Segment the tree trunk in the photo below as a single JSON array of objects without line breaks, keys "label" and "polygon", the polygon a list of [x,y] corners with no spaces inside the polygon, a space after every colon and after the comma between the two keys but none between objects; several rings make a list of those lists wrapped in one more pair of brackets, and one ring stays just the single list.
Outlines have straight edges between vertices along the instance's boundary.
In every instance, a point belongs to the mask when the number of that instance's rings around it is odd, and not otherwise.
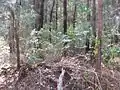
[{"label": "tree trunk", "polygon": [[14,24],[13,26],[14,22],[13,24],[14,21],[12,20],[10,25],[9,34],[9,44],[10,50],[10,54],[14,54],[15,52],[15,47],[14,34]]},{"label": "tree trunk", "polygon": [[44,15],[44,0],[41,0],[41,4],[40,11],[40,21],[39,25],[40,25],[38,29],[39,31],[42,27],[43,28]]},{"label": "tree trunk", "polygon": [[47,19],[48,10],[47,3],[48,5],[48,0],[45,0],[45,12],[44,19],[44,23],[47,23],[48,17]]},{"label": "tree trunk", "polygon": [[56,31],[58,27],[58,0],[56,0]]},{"label": "tree trunk", "polygon": [[38,15],[36,17],[36,23],[35,27],[38,32],[42,27],[43,29],[44,16],[44,0],[35,0],[34,7],[35,12],[36,11]]},{"label": "tree trunk", "polygon": [[96,58],[94,56],[94,51],[93,53],[95,46],[96,34],[96,0],[93,0],[92,4],[93,2],[92,13],[92,22],[91,20],[92,24],[92,30],[93,36],[92,45],[91,45],[93,49],[92,50],[93,55],[92,58]]},{"label": "tree trunk", "polygon": [[[88,52],[90,49],[90,42],[89,37],[89,33],[87,33],[86,36],[86,44],[85,42],[86,48],[85,53],[89,53]],[[87,15],[87,21],[90,22],[90,17],[91,19],[90,15],[90,11]],[[89,10],[90,6],[90,0],[87,0],[87,7]],[[90,27],[89,26],[89,28],[90,28]]]},{"label": "tree trunk", "polygon": [[[87,0],[87,7],[89,10],[90,6],[90,0]],[[87,20],[90,21],[90,11],[87,16]]]},{"label": "tree trunk", "polygon": [[64,34],[67,35],[67,0],[64,0],[63,5],[64,9],[63,13],[64,19],[63,23],[64,25],[63,26],[64,30]]},{"label": "tree trunk", "polygon": [[51,30],[51,28],[52,24],[51,26],[52,22],[52,15],[55,3],[55,0],[53,2],[52,8],[50,14],[50,24],[49,33],[50,31],[49,39],[50,43],[52,43]]},{"label": "tree trunk", "polygon": [[[34,9],[37,13],[39,15],[36,15],[35,25],[36,31],[40,31],[41,29],[42,27],[43,29],[44,17],[44,0],[34,0]],[[38,41],[39,45],[35,48],[42,48],[42,46],[40,42],[40,38],[41,40],[40,35],[36,37],[38,37]]]},{"label": "tree trunk", "polygon": [[93,4],[92,15],[92,24],[93,34],[96,39],[96,0],[93,0]]},{"label": "tree trunk", "polygon": [[77,13],[76,15],[77,11],[77,5],[76,0],[75,0],[74,4],[75,3],[74,7],[73,20],[73,27],[75,30],[76,18]]},{"label": "tree trunk", "polygon": [[98,46],[97,44],[98,48],[97,51],[98,49],[97,53],[98,52],[97,56],[98,58],[97,57],[96,67],[96,71],[101,74],[101,68],[102,56],[101,52],[102,44],[102,37],[103,23],[102,10],[103,5],[102,7],[103,3],[103,1],[102,0],[98,0],[98,22],[97,23],[98,31],[97,36],[98,34],[98,44],[97,42]]},{"label": "tree trunk", "polygon": [[14,25],[15,17],[14,12],[12,8],[13,7],[8,6],[8,10],[9,9],[11,15],[10,16],[11,20],[10,18],[10,23],[9,36],[9,42],[10,52],[10,56],[14,54],[15,54],[15,43],[14,38],[15,40],[14,28],[15,26]]},{"label": "tree trunk", "polygon": [[[64,7],[63,12],[64,19],[63,23],[63,27],[64,31],[63,31],[66,36],[67,34],[67,0],[64,0],[63,3],[63,9]],[[66,51],[65,50],[63,54],[64,54],[65,57],[66,55]],[[65,47],[67,44],[67,42],[65,42],[64,45]]]},{"label": "tree trunk", "polygon": [[40,7],[40,1],[38,0],[32,0],[34,1],[33,6],[34,4],[33,10],[34,8],[34,12],[35,10],[37,14],[35,20],[35,28],[37,29],[39,27],[40,19],[40,9],[39,11]]},{"label": "tree trunk", "polygon": [[15,29],[15,33],[16,45],[16,49],[17,63],[17,69],[20,69],[20,56],[19,43],[19,34],[20,22],[19,23],[20,17],[20,0],[17,0],[16,3],[16,16]]}]

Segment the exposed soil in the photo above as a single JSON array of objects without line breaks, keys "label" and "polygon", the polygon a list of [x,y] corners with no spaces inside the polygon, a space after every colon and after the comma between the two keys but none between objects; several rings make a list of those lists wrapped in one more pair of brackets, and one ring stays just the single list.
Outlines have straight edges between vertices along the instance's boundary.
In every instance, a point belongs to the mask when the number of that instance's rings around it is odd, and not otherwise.
[{"label": "exposed soil", "polygon": [[[27,64],[22,65],[21,69],[18,71],[16,71],[14,67],[4,68],[2,68],[2,72],[0,76],[0,90],[59,90],[57,89],[58,85],[60,76],[62,72],[62,69],[66,71],[65,72],[63,79],[63,86],[62,84],[63,90],[120,90],[120,72],[116,70],[111,70],[107,68],[104,65],[102,68],[102,74],[100,79],[100,77],[95,71],[94,67],[92,67],[89,63],[89,58],[83,55],[77,55],[79,56],[71,57],[63,57],[59,60],[55,61],[54,59],[54,62],[49,60],[49,63],[48,61],[40,62],[42,63],[35,65],[37,66],[31,66]],[[101,78],[101,83],[100,81]]]}]

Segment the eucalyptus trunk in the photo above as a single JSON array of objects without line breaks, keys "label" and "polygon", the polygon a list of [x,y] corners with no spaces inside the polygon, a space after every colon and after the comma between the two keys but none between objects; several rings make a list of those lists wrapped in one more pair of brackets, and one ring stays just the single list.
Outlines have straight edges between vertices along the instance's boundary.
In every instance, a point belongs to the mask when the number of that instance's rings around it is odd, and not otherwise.
[{"label": "eucalyptus trunk", "polygon": [[16,49],[17,63],[17,69],[20,69],[20,55],[19,42],[19,34],[20,24],[20,20],[19,22],[20,18],[20,8],[21,0],[17,0],[16,3],[16,12],[15,10],[16,15],[15,28],[15,33],[16,45]]},{"label": "eucalyptus trunk", "polygon": [[98,49],[97,53],[98,51],[97,56],[96,69],[97,72],[101,74],[101,68],[102,56],[102,52],[101,54],[102,50],[101,51],[102,47],[102,38],[103,24],[103,13],[102,15],[103,1],[102,0],[98,0],[98,22],[97,22],[98,34],[97,32],[98,37],[97,35],[98,39],[97,38],[98,42],[97,44],[98,48],[97,51]]}]

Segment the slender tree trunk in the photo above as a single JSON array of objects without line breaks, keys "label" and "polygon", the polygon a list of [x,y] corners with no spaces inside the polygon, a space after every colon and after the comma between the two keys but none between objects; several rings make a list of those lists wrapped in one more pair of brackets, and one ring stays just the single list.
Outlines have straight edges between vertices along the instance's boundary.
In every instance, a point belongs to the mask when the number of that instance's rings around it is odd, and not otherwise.
[{"label": "slender tree trunk", "polygon": [[[64,7],[63,12],[64,20],[63,21],[63,25],[64,31],[63,31],[66,36],[67,34],[67,0],[64,0],[63,3],[63,9]],[[63,53],[65,57],[67,53],[66,54],[67,51],[65,50]],[[65,46],[68,44],[65,42],[64,45]]]},{"label": "slender tree trunk", "polygon": [[58,0],[56,0],[56,31],[58,27]]},{"label": "slender tree trunk", "polygon": [[67,35],[67,0],[64,0],[63,3],[64,10],[63,11],[64,21],[63,22],[64,34]]},{"label": "slender tree trunk", "polygon": [[75,0],[74,4],[75,3],[74,7],[73,20],[73,27],[75,30],[76,18],[77,13],[76,15],[77,11],[77,5],[76,0]]},{"label": "slender tree trunk", "polygon": [[14,34],[14,22],[13,24],[14,21],[12,19],[9,31],[9,44],[10,50],[10,54],[14,54],[15,52],[15,47]]},{"label": "slender tree trunk", "polygon": [[[76,3],[77,0],[74,1],[74,5],[73,18],[72,22],[73,24],[73,29],[74,31],[76,27],[76,23],[77,13],[77,1]],[[71,43],[70,47],[73,51],[73,57],[75,54],[75,39],[72,44]]]},{"label": "slender tree trunk", "polygon": [[[117,44],[119,43],[119,36],[118,35],[114,35],[113,38],[114,43]],[[120,7],[120,0],[118,0],[117,5],[118,3],[117,7]],[[118,31],[120,34],[120,23],[118,26]],[[119,11],[115,11],[118,12],[119,14]],[[115,4],[115,1],[114,2]],[[119,16],[119,15],[118,14],[118,16]]]},{"label": "slender tree trunk", "polygon": [[48,7],[47,6],[48,0],[45,0],[45,12],[44,19],[44,23],[47,23],[47,16],[48,12],[47,14],[48,10]]},{"label": "slender tree trunk", "polygon": [[[87,7],[89,10],[90,6],[90,0],[87,0]],[[87,20],[90,21],[90,11],[87,16]]]},{"label": "slender tree trunk", "polygon": [[92,22],[91,20],[92,24],[92,30],[93,36],[92,45],[91,45],[93,49],[92,50],[93,56],[90,58],[95,58],[94,55],[94,51],[93,53],[95,46],[96,34],[96,0],[93,0],[92,4],[93,2],[92,13]]},{"label": "slender tree trunk", "polygon": [[43,29],[44,16],[44,0],[35,0],[34,3],[34,10],[36,11],[38,15],[36,16],[36,20],[35,23],[36,21],[35,26],[36,30],[39,31],[42,27]]},{"label": "slender tree trunk", "polygon": [[[90,49],[90,42],[89,37],[89,33],[87,33],[86,36],[86,41],[85,45],[86,43],[86,48],[85,53],[89,53],[88,52]],[[87,21],[90,22],[90,17],[91,19],[90,13],[90,11],[87,16]],[[90,0],[87,0],[87,7],[89,10],[90,6]],[[90,28],[90,27],[89,26],[89,28]]]},{"label": "slender tree trunk", "polygon": [[51,28],[52,24],[51,26],[52,22],[52,16],[54,8],[55,2],[55,0],[53,0],[53,3],[52,8],[50,14],[50,24],[49,33],[50,31],[49,39],[50,43],[52,43],[51,30]]},{"label": "slender tree trunk", "polygon": [[19,34],[20,22],[19,23],[20,17],[20,2],[21,4],[20,0],[17,0],[16,3],[16,16],[15,29],[15,33],[16,45],[16,49],[17,63],[17,69],[20,69],[20,56],[19,43]]},{"label": "slender tree trunk", "polygon": [[89,53],[88,52],[90,49],[90,42],[89,37],[89,33],[86,34],[86,39],[85,46],[86,44],[85,53]]},{"label": "slender tree trunk", "polygon": [[102,37],[103,23],[103,19],[102,15],[103,17],[102,12],[102,6],[103,8],[102,4],[103,6],[103,1],[102,0],[98,0],[98,20],[97,24],[98,28],[98,34],[97,32],[98,38],[98,49],[97,53],[98,51],[98,56],[96,64],[96,71],[101,74],[101,68],[102,56],[101,52],[102,44]]},{"label": "slender tree trunk", "polygon": [[96,39],[96,0],[93,0],[93,4],[92,15],[92,24],[93,34]]},{"label": "slender tree trunk", "polygon": [[[15,26],[14,25],[15,17],[14,12],[12,8],[13,7],[8,6],[8,8],[10,12],[11,16],[10,14],[10,19],[11,17],[10,23],[9,36],[9,40],[10,54],[14,55],[13,54],[15,53],[15,43],[14,38],[15,40],[14,28]],[[10,56],[11,56],[12,55],[10,55]]]},{"label": "slender tree trunk", "polygon": [[[34,8],[33,6],[34,12],[35,10],[37,14],[35,20],[35,28],[38,29],[40,21],[40,1],[38,0],[33,0],[33,2]],[[38,30],[37,29],[37,31],[38,31]]]},{"label": "slender tree trunk", "polygon": [[[41,28],[43,28],[44,16],[44,0],[41,0],[41,3],[39,16],[39,21],[37,29],[38,32],[39,30],[40,32]],[[42,48],[42,44],[40,42],[40,38],[38,38],[38,40],[39,46],[36,48]],[[39,37],[40,37],[40,36],[39,35]]]},{"label": "slender tree trunk", "polygon": [[41,30],[39,29],[43,28],[44,16],[44,0],[41,0],[41,4],[40,11],[40,25],[38,29]]},{"label": "slender tree trunk", "polygon": [[[43,29],[44,17],[44,1],[46,0],[34,0],[34,10],[36,11],[38,15],[36,15],[35,25],[36,31],[40,31],[41,29],[42,27]],[[36,37],[38,37],[38,41],[39,45],[35,48],[42,48],[42,46],[40,42],[40,38],[41,40],[40,35]]]}]

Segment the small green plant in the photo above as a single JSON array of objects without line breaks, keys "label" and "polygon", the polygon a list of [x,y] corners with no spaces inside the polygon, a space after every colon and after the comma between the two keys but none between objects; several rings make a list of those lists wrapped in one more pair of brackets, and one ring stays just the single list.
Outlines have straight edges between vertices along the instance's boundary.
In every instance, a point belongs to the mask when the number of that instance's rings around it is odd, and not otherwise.
[{"label": "small green plant", "polygon": [[104,60],[102,61],[106,64],[112,64],[114,61],[115,63],[114,58],[116,57],[120,57],[120,47],[116,46],[110,46],[112,47],[108,47],[103,50],[103,58]]}]

